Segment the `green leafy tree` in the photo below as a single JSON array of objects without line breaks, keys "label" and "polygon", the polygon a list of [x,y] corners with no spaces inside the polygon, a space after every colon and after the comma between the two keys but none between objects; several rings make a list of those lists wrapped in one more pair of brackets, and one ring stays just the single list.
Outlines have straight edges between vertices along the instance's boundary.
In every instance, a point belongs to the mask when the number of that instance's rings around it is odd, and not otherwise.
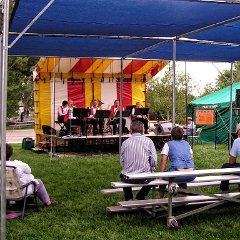
[{"label": "green leafy tree", "polygon": [[[153,78],[153,79],[147,82],[147,105],[150,109],[156,113],[159,113],[160,120],[171,120],[172,116],[172,88],[171,73],[169,70],[162,79],[157,78]],[[186,80],[184,74],[180,73],[181,74],[176,74],[176,122],[185,122],[186,116],[186,99],[188,103],[194,99],[194,97],[192,94],[191,79],[188,74]]]},{"label": "green leafy tree", "polygon": [[[216,84],[215,86],[212,84],[207,84],[204,89],[203,94],[200,96],[204,96],[216,91],[217,91],[226,87],[230,85],[231,81],[231,70],[224,70],[223,73],[218,75],[216,80]],[[239,82],[240,80],[240,62],[233,64],[233,82]]]},{"label": "green leafy tree", "polygon": [[10,117],[16,115],[18,111],[19,107],[19,102],[21,101],[25,110],[33,107],[33,85],[32,72],[36,64],[38,59],[37,58],[23,57],[9,57],[8,81],[7,110],[7,116]]},{"label": "green leafy tree", "polygon": [[[219,74],[217,78],[216,89],[217,90],[224,88],[230,85],[231,81],[231,70],[226,70],[221,74]],[[239,82],[240,80],[240,62],[233,64],[233,81],[235,82]]]}]

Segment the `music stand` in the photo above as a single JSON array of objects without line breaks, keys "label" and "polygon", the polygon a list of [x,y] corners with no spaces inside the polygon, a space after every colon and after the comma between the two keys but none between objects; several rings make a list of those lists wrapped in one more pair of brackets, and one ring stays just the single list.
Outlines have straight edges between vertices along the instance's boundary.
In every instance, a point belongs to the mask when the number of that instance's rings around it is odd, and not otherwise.
[{"label": "music stand", "polygon": [[97,110],[94,116],[94,118],[109,118],[109,116],[111,111],[109,110]]},{"label": "music stand", "polygon": [[126,110],[128,110],[132,111],[133,107],[134,109],[136,105],[131,105],[133,106],[128,106],[127,105]]},{"label": "music stand", "polygon": [[109,118],[110,112],[110,110],[97,110],[94,116],[94,118]]},{"label": "music stand", "polygon": [[89,117],[90,113],[90,109],[80,108],[73,108],[73,115],[74,117],[78,117],[80,120],[80,118]]},{"label": "music stand", "polygon": [[[79,118],[80,122],[81,125],[82,123],[82,119],[85,118],[89,117],[90,113],[90,109],[82,108],[73,108],[73,116]],[[82,135],[82,128],[80,132],[80,138]]]},{"label": "music stand", "polygon": [[102,110],[102,118],[109,118],[110,114],[111,111],[109,110]]},{"label": "music stand", "polygon": [[98,119],[102,119],[102,124],[103,122],[102,126],[104,129],[105,121],[104,123],[105,119],[105,118],[109,118],[110,114],[111,111],[109,110],[97,110],[94,116],[94,118]]},{"label": "music stand", "polygon": [[149,108],[136,108],[134,114],[135,115],[139,115],[144,116],[142,115],[147,115],[149,111]]},{"label": "music stand", "polygon": [[[122,112],[122,117],[129,117],[131,113],[131,111],[129,110],[125,110],[123,111]],[[117,111],[117,112],[114,118],[120,118],[120,111]]]}]

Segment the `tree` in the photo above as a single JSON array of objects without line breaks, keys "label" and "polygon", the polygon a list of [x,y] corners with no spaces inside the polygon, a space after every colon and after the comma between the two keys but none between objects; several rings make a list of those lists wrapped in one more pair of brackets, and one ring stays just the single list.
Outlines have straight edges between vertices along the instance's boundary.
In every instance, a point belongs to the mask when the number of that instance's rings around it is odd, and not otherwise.
[{"label": "tree", "polygon": [[[231,70],[224,70],[223,73],[218,75],[216,81],[216,85],[214,86],[211,84],[207,84],[204,89],[203,94],[200,96],[204,96],[216,91],[217,91],[226,87],[230,85],[231,81]],[[233,81],[235,82],[239,82],[240,80],[240,62],[233,64]]]},{"label": "tree", "polygon": [[[172,114],[172,89],[171,72],[166,72],[166,73],[162,79],[157,78],[153,78],[153,79],[147,82],[147,105],[151,110],[160,115],[160,119],[165,120],[171,120]],[[192,94],[192,89],[190,85],[191,79],[189,75],[187,75],[187,79],[185,79],[185,75],[182,73],[176,75],[176,122],[185,122],[186,116],[186,92],[187,94],[187,101],[188,103],[194,99],[194,97]],[[185,90],[187,85],[187,91]]]},{"label": "tree", "polygon": [[16,115],[19,108],[19,102],[20,100],[23,104],[24,109],[28,109],[32,107],[33,107],[33,85],[32,72],[36,64],[38,59],[29,57],[9,57],[8,81],[7,110],[7,116],[10,117]]},{"label": "tree", "polygon": [[[217,90],[224,88],[230,85],[231,81],[231,70],[226,70],[221,74],[219,74],[217,78],[216,89]],[[240,62],[233,64],[233,78],[234,82],[239,82],[240,80]]]}]

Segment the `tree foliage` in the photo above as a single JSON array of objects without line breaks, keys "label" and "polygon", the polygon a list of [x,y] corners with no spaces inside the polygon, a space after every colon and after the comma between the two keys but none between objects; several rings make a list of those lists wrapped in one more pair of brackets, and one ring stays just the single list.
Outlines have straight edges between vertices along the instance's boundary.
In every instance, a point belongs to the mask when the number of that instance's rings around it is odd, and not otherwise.
[{"label": "tree foliage", "polygon": [[8,80],[7,103],[7,116],[10,117],[16,115],[19,108],[19,101],[23,102],[23,107],[26,109],[33,107],[33,84],[32,73],[33,69],[37,62],[37,58],[23,57],[9,57]]},{"label": "tree foliage", "polygon": [[[202,96],[204,96],[216,91],[217,91],[226,87],[230,85],[231,81],[231,70],[224,70],[223,73],[218,75],[216,80],[216,84],[214,87],[213,84],[207,84],[204,89]],[[240,80],[240,62],[233,64],[233,82],[239,82]]]},{"label": "tree foliage", "polygon": [[[231,70],[226,70],[221,74],[219,74],[217,78],[216,89],[217,90],[224,88],[230,85],[231,81]],[[240,80],[240,62],[233,64],[233,82],[239,82]]]},{"label": "tree foliage", "polygon": [[[172,82],[171,73],[169,70],[162,79],[157,78],[153,78],[153,79],[147,82],[147,105],[150,109],[156,113],[159,113],[161,120],[171,120],[172,116]],[[192,90],[190,85],[191,79],[188,74],[186,80],[184,74],[176,74],[176,122],[184,122],[186,118],[186,98],[188,103],[194,99],[194,97],[191,92]]]}]

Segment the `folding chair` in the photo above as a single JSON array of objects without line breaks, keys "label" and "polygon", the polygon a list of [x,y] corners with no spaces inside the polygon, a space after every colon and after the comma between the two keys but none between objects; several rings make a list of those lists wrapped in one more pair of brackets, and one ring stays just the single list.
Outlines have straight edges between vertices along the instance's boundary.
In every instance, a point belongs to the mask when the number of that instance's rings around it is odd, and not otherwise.
[{"label": "folding chair", "polygon": [[55,120],[55,124],[58,124],[60,128],[59,133],[60,136],[64,136],[66,132],[66,129],[64,123],[57,120],[56,122]]},{"label": "folding chair", "polygon": [[34,205],[36,209],[36,211],[38,211],[38,207],[36,195],[36,190],[35,185],[33,181],[26,184],[22,186],[19,178],[17,172],[16,167],[10,166],[6,166],[6,200],[9,206],[12,202],[17,203],[15,202],[23,201],[22,214],[21,212],[22,218],[23,219],[24,218],[27,199],[29,196],[33,195]]},{"label": "folding chair", "polygon": [[202,143],[201,138],[201,136],[202,128],[197,128],[196,131],[193,136],[188,136],[188,142],[189,142],[192,143],[190,142]]}]

